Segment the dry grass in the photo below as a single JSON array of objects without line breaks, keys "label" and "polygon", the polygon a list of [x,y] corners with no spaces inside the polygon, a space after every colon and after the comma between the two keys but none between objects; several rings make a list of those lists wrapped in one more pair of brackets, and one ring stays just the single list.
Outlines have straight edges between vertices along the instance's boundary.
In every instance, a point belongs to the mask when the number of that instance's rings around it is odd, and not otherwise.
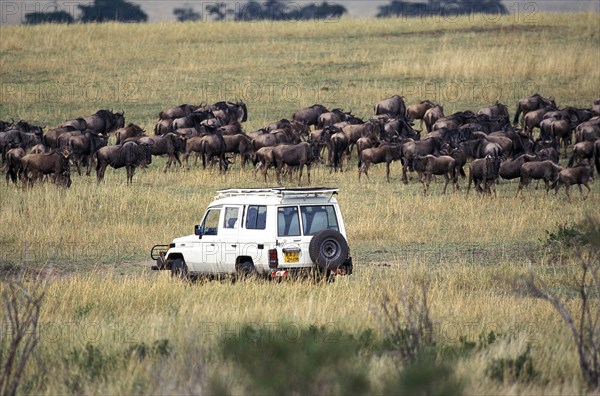
[{"label": "dry grass", "polygon": [[[513,334],[486,351],[460,360],[454,369],[470,394],[581,393],[582,384],[569,334],[549,305],[515,292],[509,280],[525,273],[531,258],[549,286],[560,291],[576,270],[573,262],[558,266],[532,251],[558,225],[576,223],[597,209],[600,190],[596,181],[589,199],[567,201],[562,191],[557,197],[533,190],[522,199],[515,199],[516,183],[501,183],[498,200],[465,195],[466,181],[461,192],[441,196],[441,184],[434,184],[426,198],[419,183],[401,184],[399,164],[392,165],[393,182],[386,184],[383,167],[374,167],[369,181],[358,182],[355,158],[348,172],[332,174],[322,164],[313,169],[313,185],[337,185],[356,266],[355,274],[332,285],[213,282],[189,286],[171,280],[167,274],[148,274],[148,262],[141,263],[151,246],[191,232],[216,189],[234,186],[264,186],[263,181],[237,165],[225,176],[198,168],[162,174],[162,158],[134,176],[134,184],[126,187],[124,172],[110,170],[100,186],[93,178],[76,176],[69,191],[45,184],[29,190],[0,186],[0,246],[4,269],[23,262],[35,270],[50,264],[59,276],[50,287],[41,317],[43,331],[38,356],[27,368],[26,393],[197,393],[207,390],[203,379],[217,372],[230,374],[232,391],[243,391],[232,368],[212,353],[220,336],[249,323],[265,326],[275,323],[302,326],[322,323],[354,334],[369,328],[379,335],[384,334],[376,310],[383,294],[426,274],[431,278],[432,314],[444,343],[458,346],[461,334],[473,341],[488,331]],[[588,106],[599,90],[597,14],[539,15],[529,25],[508,16],[492,23],[477,18],[473,21],[425,23],[405,20],[235,24],[227,23],[2,27],[0,46],[0,119],[21,118],[53,126],[64,119],[90,114],[101,108],[125,109],[127,120],[151,130],[159,110],[178,104],[244,99],[249,107],[248,131],[290,114],[297,109],[317,102],[353,110],[358,116],[369,117],[374,102],[400,92],[412,103],[427,97],[444,103],[447,112],[489,105],[498,99],[514,108],[517,99],[538,91],[564,105]],[[67,385],[69,352],[90,343],[106,353],[120,353],[136,342],[149,344],[167,338],[176,352],[163,361],[132,359],[108,380],[93,380],[80,389]],[[497,383],[486,377],[485,368],[493,358],[519,355],[528,342],[532,342],[532,358],[542,377],[527,383]],[[389,356],[368,358],[369,378],[376,382],[396,366]]]}]

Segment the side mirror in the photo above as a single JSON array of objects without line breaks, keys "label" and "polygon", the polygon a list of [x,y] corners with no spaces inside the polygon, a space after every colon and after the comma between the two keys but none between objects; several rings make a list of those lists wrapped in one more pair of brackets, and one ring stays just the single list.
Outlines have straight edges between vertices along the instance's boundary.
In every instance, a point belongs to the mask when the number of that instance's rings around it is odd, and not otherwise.
[{"label": "side mirror", "polygon": [[200,237],[198,238],[201,239],[202,235],[202,229],[200,225],[195,225],[194,230],[194,234]]}]

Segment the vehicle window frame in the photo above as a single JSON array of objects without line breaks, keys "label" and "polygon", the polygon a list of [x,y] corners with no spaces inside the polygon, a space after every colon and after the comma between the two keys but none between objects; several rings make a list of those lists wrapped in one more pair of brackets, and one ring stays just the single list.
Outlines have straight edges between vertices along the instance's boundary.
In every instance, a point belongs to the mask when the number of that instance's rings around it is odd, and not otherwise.
[{"label": "vehicle window frame", "polygon": [[[302,225],[300,215],[300,211],[298,205],[286,205],[282,206],[277,206],[277,233],[278,237],[297,237],[302,236]],[[288,228],[288,232],[280,233],[280,210],[284,210],[288,208],[292,208],[296,210],[295,211],[297,222],[297,233],[289,233],[291,226],[292,228],[293,218]]]}]

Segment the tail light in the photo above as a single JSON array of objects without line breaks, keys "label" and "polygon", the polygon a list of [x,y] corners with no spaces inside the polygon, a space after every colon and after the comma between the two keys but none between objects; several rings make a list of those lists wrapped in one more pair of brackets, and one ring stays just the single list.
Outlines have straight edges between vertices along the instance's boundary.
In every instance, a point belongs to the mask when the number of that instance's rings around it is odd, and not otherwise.
[{"label": "tail light", "polygon": [[277,250],[275,249],[270,249],[269,251],[268,249],[269,261],[269,267],[272,268],[277,268],[278,266]]}]

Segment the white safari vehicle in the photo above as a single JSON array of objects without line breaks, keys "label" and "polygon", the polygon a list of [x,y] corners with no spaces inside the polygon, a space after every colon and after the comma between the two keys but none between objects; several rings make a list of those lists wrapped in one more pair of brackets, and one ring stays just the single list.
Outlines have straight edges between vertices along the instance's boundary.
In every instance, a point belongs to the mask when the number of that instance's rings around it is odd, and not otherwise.
[{"label": "white safari vehicle", "polygon": [[185,278],[203,275],[219,277],[257,275],[272,277],[282,277],[302,273],[329,278],[334,275],[348,275],[352,273],[352,261],[349,251],[342,214],[335,196],[338,188],[249,188],[220,190],[208,207],[200,224],[195,226],[195,234],[174,239],[169,245],[155,245],[150,255],[156,261],[155,270],[170,270],[173,276]]}]

